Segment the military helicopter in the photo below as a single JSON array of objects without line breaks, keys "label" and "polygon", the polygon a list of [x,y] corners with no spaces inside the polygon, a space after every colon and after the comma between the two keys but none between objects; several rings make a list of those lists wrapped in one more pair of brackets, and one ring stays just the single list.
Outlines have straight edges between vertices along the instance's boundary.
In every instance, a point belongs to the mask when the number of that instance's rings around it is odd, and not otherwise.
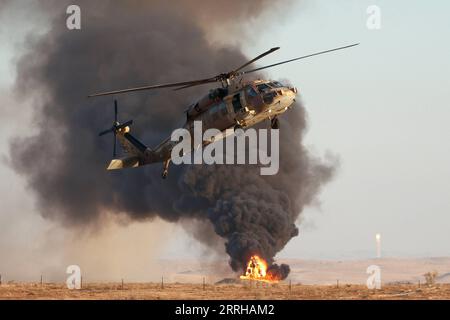
[{"label": "military helicopter", "polygon": [[[295,87],[284,85],[278,81],[266,80],[243,81],[243,76],[252,73],[284,64],[307,58],[349,48],[359,45],[359,43],[319,52],[284,61],[266,66],[244,71],[245,68],[262,58],[280,49],[278,46],[263,53],[239,67],[227,73],[222,73],[216,76],[204,79],[182,82],[152,85],[92,94],[87,97],[95,97],[166,88],[174,88],[174,90],[181,90],[196,86],[220,82],[222,86],[212,90],[198,101],[190,105],[186,111],[186,122],[183,128],[192,133],[195,121],[202,121],[202,131],[213,128],[224,132],[231,128],[235,129],[244,129],[255,125],[263,121],[269,120],[273,130],[280,127],[278,117],[292,107],[296,99],[298,92]],[[106,169],[113,170],[127,168],[133,168],[155,163],[163,163],[162,179],[167,178],[169,166],[171,161],[171,151],[177,143],[168,138],[152,149],[148,147],[130,134],[130,127],[133,123],[133,119],[121,124],[118,120],[118,110],[117,99],[114,104],[114,122],[112,127],[100,133],[99,137],[109,133],[114,133],[114,141],[113,158],[116,158],[116,144],[118,139],[126,156],[119,159],[113,159]],[[212,142],[203,142],[207,144]]]}]

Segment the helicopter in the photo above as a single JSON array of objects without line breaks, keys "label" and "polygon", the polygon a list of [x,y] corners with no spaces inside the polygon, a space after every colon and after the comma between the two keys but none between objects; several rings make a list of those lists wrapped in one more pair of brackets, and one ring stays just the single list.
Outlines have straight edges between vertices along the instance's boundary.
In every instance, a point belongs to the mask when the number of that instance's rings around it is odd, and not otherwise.
[{"label": "helicopter", "polygon": [[[103,96],[115,95],[141,91],[172,88],[176,91],[212,83],[221,83],[220,87],[211,90],[199,100],[189,106],[186,111],[186,121],[183,128],[189,131],[193,137],[194,122],[201,121],[203,131],[213,128],[225,132],[231,129],[235,130],[248,128],[269,119],[271,129],[280,129],[280,123],[278,117],[294,106],[298,93],[297,88],[272,80],[263,80],[243,81],[243,76],[249,74],[266,69],[307,58],[357,46],[359,43],[349,45],[315,53],[257,68],[245,71],[245,68],[264,57],[280,49],[280,47],[273,48],[263,53],[239,67],[229,72],[220,74],[213,77],[197,80],[145,86],[91,94],[88,98]],[[168,175],[172,150],[178,142],[174,141],[169,137],[154,148],[150,148],[130,134],[130,128],[134,121],[132,119],[121,124],[118,120],[118,107],[117,100],[114,100],[114,122],[111,128],[99,133],[99,137],[112,132],[114,136],[113,158],[106,170],[115,170],[127,168],[134,168],[155,163],[163,163],[162,179],[166,179]],[[116,149],[118,139],[125,154],[122,158],[116,159]],[[204,146],[213,141],[203,141]]]}]

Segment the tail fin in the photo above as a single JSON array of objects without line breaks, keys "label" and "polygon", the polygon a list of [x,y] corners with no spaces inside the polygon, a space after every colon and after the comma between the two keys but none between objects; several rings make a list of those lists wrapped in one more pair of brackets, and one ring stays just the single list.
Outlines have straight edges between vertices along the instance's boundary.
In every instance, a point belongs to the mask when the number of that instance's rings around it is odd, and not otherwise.
[{"label": "tail fin", "polygon": [[[145,153],[148,149],[145,145],[129,133],[130,131],[130,127],[133,123],[133,119],[122,124],[118,120],[118,109],[117,102],[115,99],[114,108],[115,113],[113,126],[110,128],[100,133],[99,137],[109,133],[114,133],[114,138],[113,159],[110,163],[107,169],[112,170],[135,167],[138,167],[144,161]],[[127,156],[120,159],[116,159],[116,149],[117,141],[118,139]]]},{"label": "tail fin", "polygon": [[127,168],[134,168],[139,167],[139,158],[135,157],[127,157],[125,158],[119,159],[115,159],[111,160],[110,164],[108,165],[107,170],[117,170]]}]

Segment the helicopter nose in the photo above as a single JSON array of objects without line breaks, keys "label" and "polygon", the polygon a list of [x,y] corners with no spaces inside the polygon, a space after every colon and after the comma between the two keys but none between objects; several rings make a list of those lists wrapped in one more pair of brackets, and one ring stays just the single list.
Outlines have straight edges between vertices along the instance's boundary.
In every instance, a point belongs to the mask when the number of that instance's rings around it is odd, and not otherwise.
[{"label": "helicopter nose", "polygon": [[296,101],[297,96],[298,92],[297,88],[295,87],[290,87],[287,95],[288,95],[289,99],[289,104],[288,108],[292,106]]},{"label": "helicopter nose", "polygon": [[290,92],[291,104],[295,103],[296,101],[296,100],[298,93],[298,89],[295,87],[291,87],[289,88]]},{"label": "helicopter nose", "polygon": [[298,91],[296,87],[290,87],[286,89],[289,89],[284,91],[284,95],[295,101],[296,96],[297,98],[298,92]]}]

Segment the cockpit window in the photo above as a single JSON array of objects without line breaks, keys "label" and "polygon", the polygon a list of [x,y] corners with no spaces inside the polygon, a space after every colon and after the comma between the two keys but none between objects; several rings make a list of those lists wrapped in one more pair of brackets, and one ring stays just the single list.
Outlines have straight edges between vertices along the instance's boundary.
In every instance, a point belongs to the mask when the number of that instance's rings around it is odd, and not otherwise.
[{"label": "cockpit window", "polygon": [[209,98],[212,100],[215,100],[217,98],[223,99],[227,94],[228,96],[228,89],[226,88],[218,88],[214,90],[211,90],[209,94]]},{"label": "cockpit window", "polygon": [[281,83],[277,81],[272,81],[274,82],[270,82],[269,85],[275,88],[285,87],[281,84]]},{"label": "cockpit window", "polygon": [[264,84],[261,84],[257,85],[258,90],[262,93],[267,90],[271,88],[266,84],[262,83]]},{"label": "cockpit window", "polygon": [[253,98],[258,96],[258,94],[252,87],[248,87],[246,91],[247,91],[247,93],[248,97]]}]

